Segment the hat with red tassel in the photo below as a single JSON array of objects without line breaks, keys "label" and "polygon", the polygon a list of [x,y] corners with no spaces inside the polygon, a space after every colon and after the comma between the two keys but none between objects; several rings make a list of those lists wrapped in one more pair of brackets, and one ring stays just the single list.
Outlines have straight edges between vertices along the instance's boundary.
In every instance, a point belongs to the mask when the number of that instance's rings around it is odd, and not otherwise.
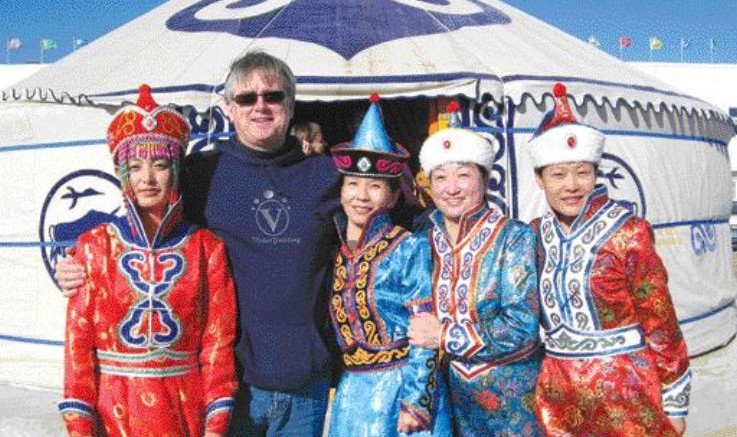
[{"label": "hat with red tassel", "polygon": [[136,200],[129,181],[128,166],[130,159],[135,158],[167,159],[171,161],[174,179],[171,202],[175,202],[178,198],[179,173],[189,140],[190,130],[188,121],[175,108],[168,106],[159,106],[154,100],[151,94],[151,88],[145,84],[139,86],[139,97],[135,105],[127,105],[116,112],[108,128],[107,139],[116,172],[121,181],[124,195],[132,200]]},{"label": "hat with red tassel", "polygon": [[170,106],[159,106],[154,100],[151,94],[151,89],[148,85],[144,84],[139,87],[139,96],[136,105],[128,105],[116,112],[108,128],[107,139],[116,167],[123,157],[131,158],[131,153],[140,158],[156,158],[179,159],[184,156],[189,141],[190,129],[188,122],[180,113]]},{"label": "hat with red tassel", "polygon": [[553,89],[555,104],[554,109],[546,114],[537,130],[528,143],[528,149],[534,168],[538,169],[552,164],[583,161],[598,164],[601,159],[605,142],[605,135],[600,131],[590,126],[579,123],[576,119],[567,100],[566,87],[560,83],[556,83]]},{"label": "hat with red tassel", "polygon": [[491,139],[469,129],[459,127],[459,105],[455,102],[451,102],[446,110],[450,113],[451,120],[450,127],[437,131],[425,140],[420,151],[419,158],[422,168],[428,176],[435,168],[448,163],[472,163],[478,165],[490,174],[494,162],[495,146]]},{"label": "hat with red tassel", "polygon": [[352,141],[339,144],[332,147],[331,152],[335,164],[339,172],[349,175],[358,176],[390,178],[400,177],[409,157],[409,152],[403,147],[390,138],[385,128],[379,104],[379,95],[375,93],[370,96],[371,103]]}]

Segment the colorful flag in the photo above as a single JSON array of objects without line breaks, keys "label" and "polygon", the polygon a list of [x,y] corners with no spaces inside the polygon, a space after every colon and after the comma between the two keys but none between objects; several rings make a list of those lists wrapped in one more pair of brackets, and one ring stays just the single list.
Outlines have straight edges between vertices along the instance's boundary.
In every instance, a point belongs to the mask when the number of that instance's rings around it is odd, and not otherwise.
[{"label": "colorful flag", "polygon": [[11,38],[7,40],[7,46],[6,46],[8,50],[16,50],[21,48],[22,47],[22,43],[20,39],[18,38]]},{"label": "colorful flag", "polygon": [[587,42],[592,46],[598,48],[600,47],[600,43],[596,37],[592,35],[588,38]]},{"label": "colorful flag", "polygon": [[57,43],[53,40],[48,38],[42,38],[40,42],[40,46],[42,51],[44,51],[55,48],[57,47]]},{"label": "colorful flag", "polygon": [[649,41],[650,49],[651,51],[660,50],[663,46],[663,42],[658,37],[652,36]]},{"label": "colorful flag", "polygon": [[623,48],[627,48],[631,46],[632,45],[632,41],[630,37],[622,36],[620,39],[620,47]]},{"label": "colorful flag", "polygon": [[716,52],[717,46],[717,42],[715,38],[711,38],[710,41],[709,49],[712,54]]},{"label": "colorful flag", "polygon": [[682,37],[680,40],[680,59],[682,63],[684,60],[684,53],[690,44],[690,40],[687,39]]}]

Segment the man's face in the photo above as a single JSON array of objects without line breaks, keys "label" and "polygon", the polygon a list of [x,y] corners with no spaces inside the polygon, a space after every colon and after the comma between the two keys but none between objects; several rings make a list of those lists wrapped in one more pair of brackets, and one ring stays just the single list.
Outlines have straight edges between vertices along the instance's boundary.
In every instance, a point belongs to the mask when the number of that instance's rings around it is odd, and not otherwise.
[{"label": "man's face", "polygon": [[[231,100],[227,105],[227,109],[230,119],[234,123],[238,139],[246,146],[259,151],[273,152],[279,149],[284,143],[287,133],[288,126],[293,114],[294,102],[287,96],[280,100],[272,98],[277,93],[265,94],[271,92],[282,92],[283,97],[285,89],[279,76],[258,69],[253,70],[236,82]],[[255,92],[255,102],[253,97]]]},{"label": "man's face", "polygon": [[463,214],[482,203],[485,197],[485,188],[486,182],[480,169],[476,164],[468,163],[448,163],[433,169],[430,176],[430,185],[433,202],[443,215],[444,220],[454,223],[458,223]]},{"label": "man's face", "polygon": [[559,221],[569,227],[581,212],[589,195],[595,187],[596,175],[594,163],[579,161],[546,166],[536,176],[537,185],[544,190],[546,199],[549,205],[558,217]]}]

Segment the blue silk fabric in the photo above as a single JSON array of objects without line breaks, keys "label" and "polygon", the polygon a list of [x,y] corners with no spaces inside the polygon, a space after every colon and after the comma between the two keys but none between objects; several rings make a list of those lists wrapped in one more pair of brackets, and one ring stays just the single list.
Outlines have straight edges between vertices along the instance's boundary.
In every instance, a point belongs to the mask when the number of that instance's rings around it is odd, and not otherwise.
[{"label": "blue silk fabric", "polygon": [[[387,212],[379,211],[369,219],[357,244],[351,249],[344,240],[335,260],[329,308],[340,350],[343,370],[332,407],[329,436],[362,437],[366,436],[389,437],[398,435],[397,424],[400,411],[408,413],[423,426],[423,431],[410,434],[414,436],[450,436],[452,432],[444,378],[439,369],[437,351],[408,345],[407,331],[410,315],[432,310],[431,257],[430,245],[426,238],[416,238],[403,228],[393,225]],[[345,215],[335,217],[340,235],[345,237]]]},{"label": "blue silk fabric", "polygon": [[539,431],[535,415],[534,400],[535,385],[542,357],[538,331],[540,305],[537,289],[535,238],[530,226],[506,217],[498,210],[482,204],[461,216],[457,241],[450,240],[441,212],[435,211],[430,217],[434,225],[428,235],[432,245],[434,265],[434,305],[441,323],[440,347],[447,356],[450,391],[457,436],[538,436]]}]

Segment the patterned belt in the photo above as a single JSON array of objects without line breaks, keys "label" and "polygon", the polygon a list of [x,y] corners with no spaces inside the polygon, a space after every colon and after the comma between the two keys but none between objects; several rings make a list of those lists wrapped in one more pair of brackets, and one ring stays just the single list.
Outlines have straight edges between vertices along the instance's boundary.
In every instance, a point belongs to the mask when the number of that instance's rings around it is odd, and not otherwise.
[{"label": "patterned belt", "polygon": [[627,326],[615,329],[589,332],[579,331],[563,324],[550,331],[547,331],[545,337],[546,355],[558,358],[567,359],[594,358],[624,354],[643,349],[645,345],[643,337],[637,324]]},{"label": "patterned belt", "polygon": [[394,345],[384,349],[379,347],[374,348],[363,345],[355,345],[348,350],[343,350],[342,355],[343,362],[346,371],[357,372],[366,372],[377,371],[400,366],[404,364],[408,361],[409,351],[409,347],[404,340],[403,346],[393,347]]},{"label": "patterned belt", "polygon": [[133,377],[144,377],[155,378],[184,375],[198,368],[199,364],[196,352],[180,351],[174,351],[164,348],[142,353],[126,353],[97,350],[96,355],[99,361],[100,373],[104,374]]}]

